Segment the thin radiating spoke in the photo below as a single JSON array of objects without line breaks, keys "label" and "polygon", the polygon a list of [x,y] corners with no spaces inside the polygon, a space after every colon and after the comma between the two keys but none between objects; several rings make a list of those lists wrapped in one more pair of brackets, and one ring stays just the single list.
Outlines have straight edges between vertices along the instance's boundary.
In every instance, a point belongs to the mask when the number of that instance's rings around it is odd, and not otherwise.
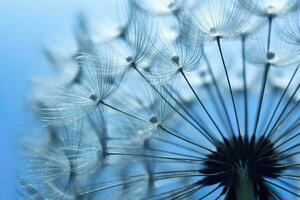
[{"label": "thin radiating spoke", "polygon": [[217,41],[218,47],[222,62],[223,66],[223,67],[225,71],[226,78],[230,93],[231,101],[233,106],[235,118],[236,119],[236,123],[238,130],[239,135],[241,136],[241,131],[238,117],[237,112],[236,104],[235,101],[233,92],[231,84],[229,77],[228,71],[226,66],[223,54],[221,47],[220,40],[219,36],[217,39]]}]

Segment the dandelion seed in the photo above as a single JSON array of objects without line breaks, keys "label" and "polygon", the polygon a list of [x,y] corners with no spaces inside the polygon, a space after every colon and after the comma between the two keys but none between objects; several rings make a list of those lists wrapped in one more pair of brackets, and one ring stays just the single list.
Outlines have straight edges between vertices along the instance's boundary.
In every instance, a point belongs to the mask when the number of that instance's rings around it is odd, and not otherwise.
[{"label": "dandelion seed", "polygon": [[292,12],[299,6],[299,2],[296,0],[261,0],[263,1],[255,0],[248,1],[246,0],[241,0],[241,5],[245,7],[255,14],[262,16],[278,16],[286,14],[290,12]]},{"label": "dandelion seed", "polygon": [[269,47],[265,41],[267,40],[268,36],[268,30],[265,28],[257,32],[256,35],[249,36],[246,41],[246,51],[247,57],[249,61],[259,65],[264,65],[268,63],[274,66],[278,67],[291,66],[298,63],[300,61],[296,55],[298,50],[294,46],[287,43],[283,41],[276,35],[272,35],[272,41]]},{"label": "dandelion seed", "polygon": [[97,109],[98,106],[116,90],[123,76],[122,72],[115,71],[112,65],[106,63],[102,64],[97,56],[88,55],[86,56],[80,56],[80,62],[81,66],[84,71],[84,77],[82,81],[82,85],[76,85],[70,88],[64,89],[60,91],[54,91],[52,95],[48,97],[49,101],[46,107],[42,111],[41,116],[43,122],[50,124],[60,124],[69,123],[80,119],[86,116],[90,112]]},{"label": "dandelion seed", "polygon": [[158,55],[155,59],[152,65],[152,74],[159,77],[158,80],[163,80],[164,75],[166,80],[171,80],[175,76],[179,75],[182,71],[187,72],[191,72],[200,66],[202,59],[202,49],[197,46],[199,42],[195,40],[194,44],[188,46],[184,44],[180,43],[173,43],[166,45],[164,49],[159,51]]},{"label": "dandelion seed", "polygon": [[143,9],[147,11],[156,12],[154,13],[163,14],[174,12],[174,10],[178,9],[178,1],[174,0],[165,0],[161,1],[155,0],[154,2],[152,1],[146,0],[138,1],[134,0],[135,3]]},{"label": "dandelion seed", "polygon": [[192,15],[192,26],[194,30],[200,32],[200,36],[202,36],[211,39],[215,39],[218,37],[232,37],[237,35],[241,33],[248,26],[247,22],[251,16],[248,12],[244,12],[243,10],[239,8],[239,5],[236,0],[232,0],[224,2],[217,0],[211,1],[206,1],[202,3],[194,10],[187,9]]}]

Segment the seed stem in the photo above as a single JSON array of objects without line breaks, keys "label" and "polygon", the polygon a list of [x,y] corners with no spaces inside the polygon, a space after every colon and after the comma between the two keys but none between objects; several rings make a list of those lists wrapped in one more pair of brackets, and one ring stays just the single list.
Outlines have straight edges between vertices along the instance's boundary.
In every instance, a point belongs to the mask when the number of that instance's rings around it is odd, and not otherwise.
[{"label": "seed stem", "polygon": [[255,199],[253,183],[252,182],[250,179],[248,171],[249,170],[245,167],[239,167],[237,171],[238,177],[238,178],[235,189],[237,200],[251,200]]},{"label": "seed stem", "polygon": [[184,79],[193,93],[197,99],[199,103],[204,110],[207,115],[215,127],[216,128],[223,139],[225,138],[223,133],[222,132],[220,128],[217,124],[213,118],[210,114],[208,110],[197,94],[195,90],[191,84],[187,77],[182,69],[180,69],[180,72],[184,78]]},{"label": "seed stem", "polygon": [[245,42],[246,36],[242,36],[242,56],[243,74],[243,85],[244,103],[244,123],[245,129],[244,127],[245,135],[248,135],[248,97],[247,84],[246,67],[246,63],[245,46]]},{"label": "seed stem", "polygon": [[[218,84],[215,76],[212,70],[212,67],[206,55],[204,53],[204,59],[208,67],[208,71],[212,79],[214,87],[217,93],[217,95],[220,101],[225,113],[225,115],[227,119],[230,130],[231,136],[234,134],[234,130],[231,122],[228,110],[226,106],[225,101],[221,93],[221,90]],[[207,91],[211,92],[210,91],[209,88]],[[217,108],[217,104],[216,102],[216,106]],[[211,96],[213,97],[212,93]]]},{"label": "seed stem", "polygon": [[239,123],[239,119],[238,118],[236,105],[234,97],[232,88],[228,72],[227,67],[225,63],[224,57],[221,46],[220,41],[221,38],[219,36],[217,39],[217,43],[218,47],[222,62],[224,70],[225,70],[225,73],[227,82],[230,92],[231,99],[234,111],[234,113],[236,121],[238,132],[241,137],[241,132]]},{"label": "seed stem", "polygon": [[195,121],[198,126],[200,126],[200,128],[198,127],[190,120],[175,108],[162,94],[146,77],[136,66],[133,66],[133,69],[149,84],[152,88],[167,104],[180,116],[186,121],[193,127],[203,136],[212,144],[215,145],[216,143],[216,142],[212,136],[203,131],[203,126],[200,125],[200,124]]}]

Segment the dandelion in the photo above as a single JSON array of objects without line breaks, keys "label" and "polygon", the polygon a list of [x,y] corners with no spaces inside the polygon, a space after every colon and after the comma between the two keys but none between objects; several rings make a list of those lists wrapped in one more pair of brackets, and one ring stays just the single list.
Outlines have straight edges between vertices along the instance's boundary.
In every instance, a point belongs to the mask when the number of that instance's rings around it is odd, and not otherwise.
[{"label": "dandelion", "polygon": [[224,2],[219,0],[215,0],[211,1],[205,1],[198,6],[194,10],[188,7],[188,12],[192,13],[193,26],[196,32],[198,30],[202,36],[211,39],[216,39],[220,38],[233,37],[237,35],[247,26],[246,21],[248,21],[251,16],[249,12],[244,12],[239,6],[238,1],[232,0]]},{"label": "dandelion", "polygon": [[269,0],[261,0],[263,1],[257,0],[251,0],[249,1],[245,0],[241,0],[241,5],[248,9],[249,9],[255,14],[262,16],[268,16],[266,17],[274,16],[278,16],[287,14],[287,13],[295,11],[299,5],[299,2],[296,0],[282,0],[284,1],[278,0],[273,0],[275,1]]},{"label": "dandelion", "polygon": [[32,97],[33,102],[42,102],[42,106],[35,107],[48,131],[44,142],[37,146],[27,146],[26,151],[30,156],[25,158],[29,163],[28,168],[20,170],[18,191],[24,199],[188,199],[229,199],[236,200],[271,199],[299,199],[299,183],[299,127],[300,123],[299,108],[299,50],[297,26],[300,19],[297,13],[298,1],[289,0],[281,1],[208,0],[204,1],[145,1],[129,0],[125,12],[127,17],[119,33],[112,29],[110,40],[100,34],[98,40],[85,40],[86,35],[79,34],[77,39],[82,45],[70,60],[77,64],[81,70],[80,81],[72,81],[67,84],[61,83]]},{"label": "dandelion", "polygon": [[100,59],[96,56],[90,55],[92,56],[81,56],[79,63],[85,66],[81,66],[84,71],[84,77],[81,84],[77,84],[67,89],[63,88],[55,91],[47,98],[49,99],[46,106],[41,113],[41,120],[49,124],[58,124],[67,123],[78,120],[85,116],[90,112],[97,109],[100,105],[105,104],[103,100],[107,98],[115,91],[123,76],[123,73],[115,70],[112,64],[108,63],[101,64]]},{"label": "dandelion", "polygon": [[[38,143],[33,140],[31,146],[25,147],[27,156],[32,156],[27,166],[28,169],[21,174],[19,180],[22,186],[21,190],[28,199],[61,199],[59,198],[68,199],[72,199],[71,197],[76,196],[76,184],[84,182],[87,174],[92,175],[99,162],[97,159],[99,154],[101,155],[102,148],[98,144],[93,141],[96,136],[91,133],[88,138],[83,131],[83,127],[82,127],[80,123],[66,127],[62,127],[61,129],[52,129],[47,139]],[[30,193],[26,195],[26,191]]]},{"label": "dandelion", "polygon": [[179,3],[178,5],[178,1],[174,0],[169,0],[157,1],[157,0],[153,2],[154,1],[145,0],[141,0],[143,1],[134,1],[139,7],[147,11],[149,11],[160,14],[165,14],[173,12],[177,9],[178,9]]}]

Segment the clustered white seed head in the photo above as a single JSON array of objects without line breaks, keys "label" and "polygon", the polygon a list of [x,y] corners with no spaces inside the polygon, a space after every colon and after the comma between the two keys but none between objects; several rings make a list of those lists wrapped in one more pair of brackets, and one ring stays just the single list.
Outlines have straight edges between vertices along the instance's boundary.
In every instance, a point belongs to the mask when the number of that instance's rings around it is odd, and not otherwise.
[{"label": "clustered white seed head", "polygon": [[47,59],[57,72],[57,76],[48,81],[36,79],[36,88],[30,97],[34,112],[45,126],[46,132],[24,145],[26,167],[18,175],[18,192],[23,199],[77,200],[94,199],[272,199],[299,198],[300,122],[299,110],[300,94],[300,73],[298,69],[300,62],[300,2],[295,0],[123,0],[118,2],[119,7],[116,19],[111,17],[89,18],[83,14],[78,16],[76,30],[69,46],[47,46],[44,51]]}]

